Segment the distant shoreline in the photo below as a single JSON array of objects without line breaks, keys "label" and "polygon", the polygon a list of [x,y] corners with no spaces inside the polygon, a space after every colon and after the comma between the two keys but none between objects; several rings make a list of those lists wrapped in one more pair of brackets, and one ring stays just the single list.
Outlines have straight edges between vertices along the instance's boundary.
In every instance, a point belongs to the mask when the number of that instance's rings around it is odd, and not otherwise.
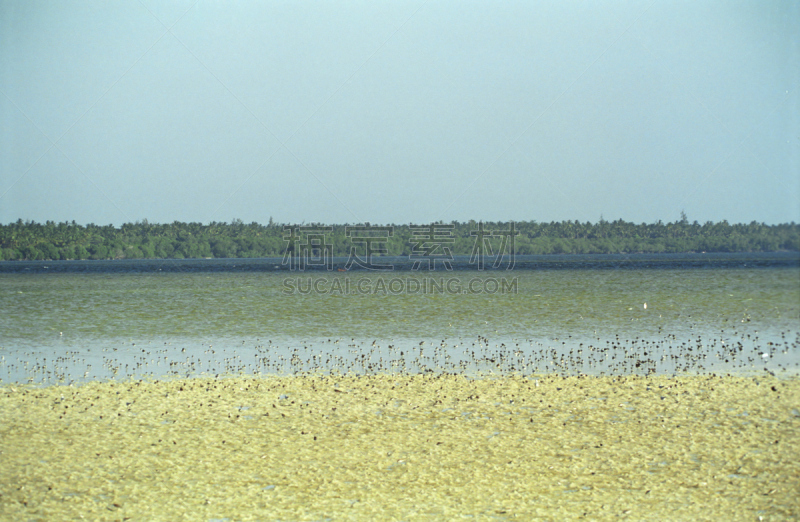
[{"label": "distant shoreline", "polygon": [[795,223],[768,225],[762,223],[736,224],[707,222],[703,224],[683,219],[672,223],[636,224],[619,220],[594,223],[573,221],[538,223],[534,221],[506,222],[459,222],[413,225],[295,225],[244,223],[237,219],[230,223],[189,223],[153,224],[146,221],[124,224],[120,227],[89,224],[21,221],[0,226],[0,261],[114,260],[123,259],[206,259],[264,258],[306,255],[346,257],[354,251],[365,252],[369,243],[374,255],[415,257],[424,261],[429,258],[446,259],[452,256],[495,255],[499,253],[522,255],[597,254],[634,254],[800,252],[800,225]]},{"label": "distant shoreline", "polygon": [[564,254],[526,255],[506,256],[494,267],[493,258],[488,259],[481,270],[468,256],[454,255],[449,270],[437,262],[434,270],[428,270],[426,266],[415,268],[415,261],[407,256],[384,256],[376,257],[382,265],[390,266],[390,270],[373,270],[349,263],[349,257],[333,257],[329,265],[308,266],[300,270],[281,257],[245,258],[133,259],[99,260],[28,260],[0,261],[0,274],[70,273],[243,272],[268,272],[299,276],[304,275],[384,274],[400,272],[410,275],[423,273],[427,277],[450,276],[461,273],[492,273],[509,277],[515,271],[540,270],[711,269],[744,269],[795,268],[800,267],[800,252],[784,251],[780,252],[674,253],[661,254],[645,253],[621,254]]}]

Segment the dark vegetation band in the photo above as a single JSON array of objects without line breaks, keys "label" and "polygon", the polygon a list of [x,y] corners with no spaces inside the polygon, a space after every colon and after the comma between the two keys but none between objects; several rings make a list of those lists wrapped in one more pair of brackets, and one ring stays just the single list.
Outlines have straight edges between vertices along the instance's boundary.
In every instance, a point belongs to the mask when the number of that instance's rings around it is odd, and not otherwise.
[{"label": "dark vegetation band", "polygon": [[[283,225],[272,222],[266,225],[235,220],[231,222],[151,224],[146,220],[121,226],[46,222],[19,221],[0,226],[0,260],[52,260],[170,258],[231,258],[282,257],[287,249],[286,232]],[[754,222],[747,224],[730,224],[726,221],[700,223],[683,220],[670,223],[636,224],[619,220],[581,223],[577,221],[541,223],[530,221],[515,222],[514,253],[521,255],[618,253],[751,252],[800,251],[800,225],[794,223],[773,225]],[[471,221],[447,223],[447,246],[453,255],[470,255],[475,245],[479,223]],[[391,225],[392,233],[384,239],[387,255],[408,256],[418,241],[412,231],[427,224]],[[332,229],[325,233],[325,243],[331,245],[333,256],[348,256],[353,248],[359,248],[357,240],[345,234],[346,225],[332,225]],[[485,230],[508,231],[510,222],[482,222]]]}]

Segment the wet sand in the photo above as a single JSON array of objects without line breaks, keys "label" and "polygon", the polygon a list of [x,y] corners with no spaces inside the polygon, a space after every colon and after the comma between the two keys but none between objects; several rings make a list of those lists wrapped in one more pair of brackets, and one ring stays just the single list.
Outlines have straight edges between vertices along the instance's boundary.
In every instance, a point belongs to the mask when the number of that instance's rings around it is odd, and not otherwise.
[{"label": "wet sand", "polygon": [[445,520],[467,515],[479,520],[529,519],[736,520],[797,520],[800,515],[800,383],[797,377],[780,379],[766,374],[757,376],[505,377],[470,378],[452,375],[388,375],[349,377],[198,378],[166,381],[91,382],[83,385],[39,387],[12,385],[0,386],[0,519],[5,520],[216,520]]}]

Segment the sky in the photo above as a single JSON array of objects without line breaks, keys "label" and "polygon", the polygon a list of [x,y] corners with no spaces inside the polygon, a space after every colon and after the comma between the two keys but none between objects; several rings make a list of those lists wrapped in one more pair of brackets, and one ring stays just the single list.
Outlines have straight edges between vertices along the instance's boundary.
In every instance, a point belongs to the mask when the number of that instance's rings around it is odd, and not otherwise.
[{"label": "sky", "polygon": [[546,1],[244,2],[195,1],[33,2],[0,0],[0,223],[28,220],[122,225],[127,222],[243,222],[417,224],[439,221],[596,221],[672,222],[684,212],[690,221],[800,223],[800,3],[792,1]]}]

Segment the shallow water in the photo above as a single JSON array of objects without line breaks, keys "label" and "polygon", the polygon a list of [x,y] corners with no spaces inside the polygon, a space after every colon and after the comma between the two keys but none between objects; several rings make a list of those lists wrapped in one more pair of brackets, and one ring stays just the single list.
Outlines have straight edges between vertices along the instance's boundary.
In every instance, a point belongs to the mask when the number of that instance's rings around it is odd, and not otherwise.
[{"label": "shallow water", "polygon": [[[374,373],[379,372],[520,373],[609,374],[749,371],[796,372],[799,364],[800,269],[787,263],[748,268],[754,260],[725,258],[715,266],[673,268],[674,258],[647,257],[648,268],[607,269],[608,259],[580,269],[566,268],[562,259],[558,269],[432,272],[289,272],[284,270],[184,271],[118,271],[69,271],[51,270],[55,263],[39,263],[33,273],[5,270],[0,277],[0,379],[6,382],[64,382],[136,376],[190,376],[204,373],[289,374],[300,372]],[[210,260],[213,266],[233,266],[238,261],[260,266],[254,260]],[[154,261],[138,262],[152,268]],[[275,268],[270,260],[260,264]],[[587,260],[572,264],[591,265]]]},{"label": "shallow water", "polygon": [[[132,519],[279,520],[456,518],[464,515],[489,519],[631,518],[636,519],[743,519],[796,520],[800,379],[779,377],[797,374],[800,349],[800,269],[795,265],[749,265],[728,255],[721,264],[676,267],[672,260],[649,260],[646,267],[609,268],[608,260],[556,261],[558,268],[496,272],[410,273],[291,273],[258,269],[258,260],[244,270],[152,270],[153,262],[74,271],[19,265],[23,271],[0,271],[0,386],[0,519]],[[419,279],[446,290],[379,292],[381,278]],[[348,279],[371,292],[332,292],[334,284]],[[512,292],[492,292],[491,279],[513,279]],[[294,278],[296,292],[286,292],[286,278]],[[76,382],[82,386],[38,386]],[[232,267],[238,259],[212,265]]]}]

